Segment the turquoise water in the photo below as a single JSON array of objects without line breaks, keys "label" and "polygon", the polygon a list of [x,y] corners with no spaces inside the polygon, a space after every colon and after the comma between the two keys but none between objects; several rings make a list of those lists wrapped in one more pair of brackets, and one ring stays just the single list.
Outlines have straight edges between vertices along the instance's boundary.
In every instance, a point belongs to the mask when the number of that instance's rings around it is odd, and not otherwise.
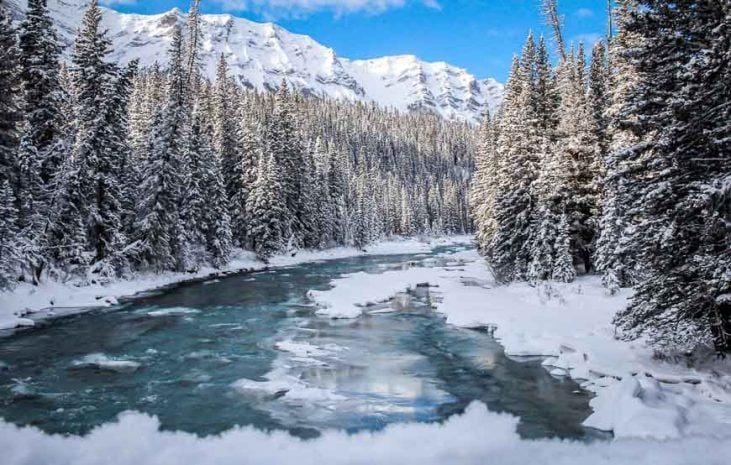
[{"label": "turquoise water", "polygon": [[461,412],[471,401],[485,402],[490,409],[520,416],[519,433],[525,437],[593,438],[597,435],[579,425],[589,414],[589,396],[572,381],[552,378],[536,361],[516,361],[509,359],[488,331],[463,330],[446,325],[443,318],[431,310],[429,289],[397,296],[391,313],[374,312],[355,320],[331,320],[317,317],[306,292],[311,289],[327,289],[332,278],[357,271],[380,272],[389,267],[412,266],[427,255],[403,255],[343,259],[235,276],[177,287],[126,302],[118,307],[52,321],[40,328],[0,339],[0,418],[21,425],[34,425],[50,433],[84,434],[94,427],[114,420],[119,413],[130,410],[158,415],[165,430],[180,430],[205,435],[220,433],[236,425],[251,425],[264,430],[285,430],[304,438],[316,437],[322,429],[377,430],[393,422],[439,421]]}]

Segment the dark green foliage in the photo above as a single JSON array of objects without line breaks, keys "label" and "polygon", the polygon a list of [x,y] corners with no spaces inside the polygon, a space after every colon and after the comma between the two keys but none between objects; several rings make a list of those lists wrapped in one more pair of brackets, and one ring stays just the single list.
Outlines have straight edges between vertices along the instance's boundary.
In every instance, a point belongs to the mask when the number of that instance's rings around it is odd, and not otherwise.
[{"label": "dark green foliage", "polygon": [[731,87],[731,25],[728,20],[731,7],[726,1],[702,0],[669,2],[649,0],[639,2],[630,10],[624,28],[641,39],[622,50],[622,54],[638,72],[638,81],[630,93],[620,116],[640,140],[651,140],[629,151],[629,161],[635,167],[629,175],[627,189],[632,193],[634,233],[632,239],[639,253],[644,274],[630,307],[616,318],[627,337],[644,336],[660,347],[690,350],[699,344],[714,345],[718,351],[731,351],[731,321],[723,306],[731,289],[731,261],[729,257],[731,230],[731,182]]}]

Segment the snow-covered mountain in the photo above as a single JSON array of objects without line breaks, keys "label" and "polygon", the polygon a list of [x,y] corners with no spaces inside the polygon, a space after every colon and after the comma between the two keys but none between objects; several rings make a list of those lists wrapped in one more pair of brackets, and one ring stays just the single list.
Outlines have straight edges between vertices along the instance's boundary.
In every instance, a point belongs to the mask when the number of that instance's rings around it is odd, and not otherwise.
[{"label": "snow-covered mountain", "polygon": [[[404,111],[422,109],[436,112],[446,118],[477,121],[487,109],[493,110],[500,104],[504,87],[493,79],[479,80],[465,70],[445,63],[427,63],[413,56],[397,56],[368,60],[350,60],[337,56],[333,50],[320,44],[308,36],[292,33],[272,23],[258,23],[229,15],[202,15],[203,61],[206,74],[213,79],[217,59],[223,52],[233,73],[242,84],[261,89],[275,88],[283,80],[309,94],[359,101],[373,101],[380,105]],[[158,15],[125,14],[109,9],[104,10],[104,25],[113,41],[115,59],[124,64],[138,58],[143,66],[157,62],[164,63],[174,25],[186,21],[185,13],[177,9]],[[86,4],[86,0],[49,0],[48,4],[61,36],[69,51]],[[21,6],[26,6],[26,0],[18,0]]]}]

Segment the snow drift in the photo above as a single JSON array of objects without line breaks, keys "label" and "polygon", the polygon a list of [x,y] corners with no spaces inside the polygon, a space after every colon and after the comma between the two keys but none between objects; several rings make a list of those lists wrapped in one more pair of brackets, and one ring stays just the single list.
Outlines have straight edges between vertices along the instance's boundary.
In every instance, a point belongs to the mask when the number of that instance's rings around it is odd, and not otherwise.
[{"label": "snow drift", "polygon": [[483,404],[472,404],[463,415],[454,417],[442,424],[409,424],[391,425],[381,432],[350,435],[344,432],[328,431],[316,440],[301,440],[282,432],[267,433],[250,428],[237,428],[216,436],[202,438],[187,433],[159,431],[159,421],[154,417],[136,413],[121,414],[117,422],[99,427],[85,437],[53,435],[47,435],[34,428],[21,428],[0,422],[0,448],[3,452],[3,465],[51,464],[58,465],[167,465],[172,463],[201,465],[252,464],[260,465],[277,464],[317,465],[322,464],[386,464],[397,463],[401,465],[486,464],[580,464],[687,465],[697,463],[708,465],[724,465],[731,454],[731,440],[697,437],[674,441],[650,441],[628,440],[588,443],[553,440],[523,441],[515,431],[518,419],[509,415],[492,413]]}]

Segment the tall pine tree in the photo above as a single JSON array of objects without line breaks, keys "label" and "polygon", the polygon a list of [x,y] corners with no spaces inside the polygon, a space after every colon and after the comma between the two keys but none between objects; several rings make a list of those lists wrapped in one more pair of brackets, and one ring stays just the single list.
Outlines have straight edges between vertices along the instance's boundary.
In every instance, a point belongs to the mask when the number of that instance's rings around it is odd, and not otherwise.
[{"label": "tall pine tree", "polygon": [[11,183],[11,187],[14,191],[18,187],[12,184],[16,181],[18,132],[21,118],[18,83],[19,65],[19,53],[15,30],[12,25],[8,9],[7,0],[0,0],[0,182],[7,181]]},{"label": "tall pine tree", "polygon": [[731,351],[731,261],[729,257],[731,230],[731,204],[729,176],[731,166],[731,93],[727,84],[731,75],[729,5],[711,0],[680,1],[671,3],[657,0],[643,0],[631,9],[624,28],[642,38],[637,45],[629,47],[621,52],[639,72],[638,84],[630,93],[625,109],[626,114],[636,117],[633,129],[642,140],[651,135],[652,143],[632,149],[632,161],[638,167],[631,177],[629,189],[642,199],[642,209],[637,212],[637,227],[631,239],[639,245],[644,275],[628,310],[618,316],[617,321],[628,337],[644,335],[655,346],[688,351],[699,345],[714,345],[719,352]]},{"label": "tall pine tree", "polygon": [[184,45],[180,29],[176,28],[170,50],[170,60],[166,104],[156,116],[152,127],[148,148],[148,156],[140,189],[141,193],[135,229],[135,245],[138,263],[142,268],[157,271],[166,271],[179,269],[181,255],[187,246],[180,215],[181,192],[183,185],[185,164],[190,136],[189,111],[187,103],[187,88],[184,64]]}]

